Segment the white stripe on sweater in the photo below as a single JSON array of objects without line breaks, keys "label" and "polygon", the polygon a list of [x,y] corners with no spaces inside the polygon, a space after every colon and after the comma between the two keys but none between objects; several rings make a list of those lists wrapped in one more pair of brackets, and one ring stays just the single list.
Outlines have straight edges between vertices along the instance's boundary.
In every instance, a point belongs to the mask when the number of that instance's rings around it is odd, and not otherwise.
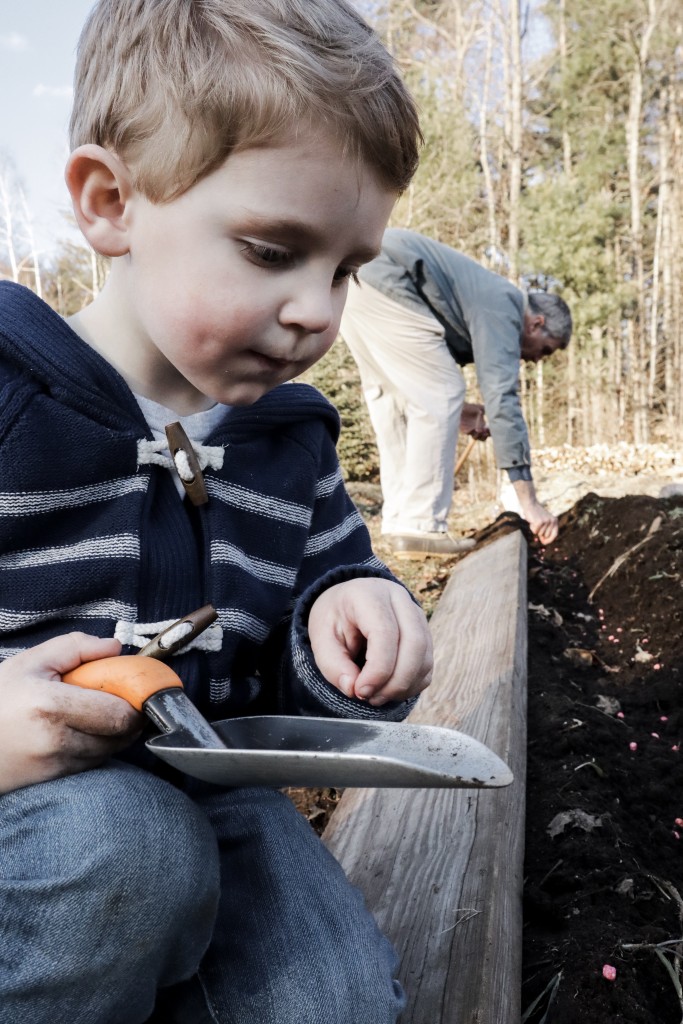
[{"label": "white stripe on sweater", "polygon": [[125,558],[138,559],[140,553],[139,540],[136,534],[119,534],[117,535],[102,536],[68,545],[52,547],[28,549],[0,555],[0,569],[19,569],[67,562],[82,561],[104,558],[108,559]]},{"label": "white stripe on sweater", "polygon": [[135,620],[137,610],[134,606],[112,600],[99,602],[91,602],[81,605],[63,606],[58,608],[24,611],[16,611],[12,609],[0,609],[0,630],[11,630],[60,618],[67,619],[94,619],[98,618]]},{"label": "white stripe on sweater", "polygon": [[219,679],[210,678],[209,685],[210,701],[214,703],[221,703],[229,698],[232,682],[231,677]]},{"label": "white stripe on sweater", "polygon": [[339,524],[332,528],[310,536],[304,550],[304,557],[312,557],[342,541],[352,533],[363,525],[363,519],[357,511],[353,511]]},{"label": "white stripe on sweater", "polygon": [[311,520],[312,512],[308,506],[280,499],[234,484],[228,484],[210,476],[204,481],[209,495],[232,507],[240,509],[245,509],[254,514],[308,528]]},{"label": "white stripe on sweater", "polygon": [[218,610],[218,620],[225,631],[242,635],[255,642],[262,643],[267,637],[271,627],[267,622],[238,608],[223,608]]},{"label": "white stripe on sweater", "polygon": [[29,648],[23,646],[19,646],[15,648],[4,648],[0,647],[0,661],[3,661],[17,654],[21,653]]},{"label": "white stripe on sweater", "polygon": [[146,491],[149,483],[149,477],[146,473],[132,477],[123,477],[115,480],[89,486],[63,490],[8,492],[0,492],[0,516],[33,515],[82,506],[118,498],[129,493]]},{"label": "white stripe on sweater", "polygon": [[337,467],[336,471],[320,479],[317,484],[315,492],[316,499],[320,498],[327,497],[333,493],[343,480],[341,468]]},{"label": "white stripe on sweater", "polygon": [[220,563],[236,565],[254,577],[280,586],[293,586],[296,580],[297,573],[296,569],[285,565],[264,560],[247,555],[241,548],[224,541],[212,541],[211,546],[211,563]]}]

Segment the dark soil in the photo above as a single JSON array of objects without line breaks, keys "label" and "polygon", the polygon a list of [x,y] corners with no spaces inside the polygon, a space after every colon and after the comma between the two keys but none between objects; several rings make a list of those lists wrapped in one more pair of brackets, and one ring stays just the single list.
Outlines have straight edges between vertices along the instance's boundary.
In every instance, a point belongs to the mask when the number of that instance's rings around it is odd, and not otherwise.
[{"label": "dark soil", "polygon": [[[523,1004],[528,1024],[598,1024],[680,1024],[683,1014],[680,986],[683,949],[683,717],[681,708],[683,692],[683,501],[642,496],[608,499],[589,494],[562,516],[559,541],[550,549],[530,548],[529,592],[529,693]],[[617,969],[614,981],[603,977],[604,965]]]},{"label": "dark soil", "polygon": [[[524,909],[522,1024],[682,1024],[683,1012],[683,753],[683,498],[660,500],[643,495],[605,499],[589,493],[561,517],[558,543],[545,550],[533,541],[529,549],[528,777]],[[430,609],[437,603],[454,562],[394,563],[379,542],[376,550]],[[289,793],[320,832],[341,795],[335,790],[297,790]],[[476,534],[482,544],[511,528],[499,520]],[[372,530],[380,506],[357,501]],[[603,975],[604,967],[617,970],[613,981]]]}]

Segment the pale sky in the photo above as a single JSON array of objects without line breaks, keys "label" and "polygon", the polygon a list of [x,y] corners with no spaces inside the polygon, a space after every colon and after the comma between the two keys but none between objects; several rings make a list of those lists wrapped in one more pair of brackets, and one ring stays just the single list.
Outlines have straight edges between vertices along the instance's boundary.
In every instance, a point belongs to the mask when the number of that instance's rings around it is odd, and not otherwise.
[{"label": "pale sky", "polygon": [[11,160],[24,189],[33,218],[34,233],[38,250],[53,251],[59,237],[79,237],[65,224],[61,211],[70,210],[68,193],[63,181],[63,170],[67,152],[67,130],[71,101],[71,88],[77,38],[94,0],[0,0],[0,165],[7,157]]},{"label": "pale sky", "polygon": [[[0,0],[0,172],[7,158],[11,161],[24,189],[33,219],[33,227],[37,248],[46,255],[54,252],[60,238],[80,239],[78,231],[64,220],[64,213],[70,211],[70,201],[63,179],[63,171],[68,151],[67,133],[76,45],[81,28],[94,0]],[[364,0],[356,0],[362,10],[365,6]]]}]

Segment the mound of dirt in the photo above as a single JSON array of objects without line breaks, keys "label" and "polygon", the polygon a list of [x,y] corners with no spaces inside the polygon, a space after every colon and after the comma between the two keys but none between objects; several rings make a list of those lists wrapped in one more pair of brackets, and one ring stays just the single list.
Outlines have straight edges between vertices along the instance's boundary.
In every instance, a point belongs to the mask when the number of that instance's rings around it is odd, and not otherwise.
[{"label": "mound of dirt", "polygon": [[523,996],[527,1024],[603,1024],[611,1020],[639,1024],[679,1024],[682,1018],[683,918],[683,701],[683,499],[637,496],[606,498],[589,493],[562,516],[560,538],[551,549],[530,548],[529,580],[529,728]]},{"label": "mound of dirt", "polygon": [[[661,499],[644,493],[612,498],[586,493],[560,517],[560,540],[550,548],[541,548],[529,534],[529,647],[528,780],[524,908],[523,1019],[526,1024],[679,1024],[683,1018],[683,791],[683,496]],[[437,604],[455,560],[428,559],[425,563],[394,562],[378,531],[379,487],[367,484],[354,498],[372,530],[379,556],[413,589],[429,612]],[[335,790],[296,790],[289,795],[320,832],[341,795]],[[506,512],[476,533],[480,546],[526,524]]]}]

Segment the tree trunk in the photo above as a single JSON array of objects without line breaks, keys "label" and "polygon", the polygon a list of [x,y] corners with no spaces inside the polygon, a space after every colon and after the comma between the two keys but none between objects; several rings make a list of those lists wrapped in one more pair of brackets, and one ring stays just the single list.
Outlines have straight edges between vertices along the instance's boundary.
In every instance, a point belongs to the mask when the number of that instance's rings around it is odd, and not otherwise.
[{"label": "tree trunk", "polygon": [[499,235],[496,217],[496,203],[488,149],[488,102],[493,41],[493,28],[492,19],[488,20],[486,32],[486,52],[481,100],[479,112],[479,136],[480,158],[484,180],[488,221],[488,242],[495,255],[499,252]]},{"label": "tree trunk", "polygon": [[510,108],[510,161],[508,235],[509,277],[513,282],[517,282],[519,277],[520,217],[520,208],[522,165],[522,73],[521,48],[520,0],[509,0],[510,69],[511,73]]},{"label": "tree trunk", "polygon": [[559,29],[559,37],[558,41],[560,58],[560,70],[562,85],[561,105],[562,109],[562,134],[563,170],[569,179],[572,175],[572,156],[571,139],[568,124],[568,104],[565,83],[567,79],[567,65],[566,0],[560,0],[559,7],[560,14]]},{"label": "tree trunk", "polygon": [[536,426],[537,442],[540,447],[545,447],[546,443],[544,408],[544,385],[543,362],[539,361],[536,365]]},{"label": "tree trunk", "polygon": [[650,40],[656,24],[656,0],[648,0],[648,19],[641,37],[639,48],[634,57],[634,64],[630,79],[629,104],[626,127],[627,155],[631,218],[631,258],[632,276],[636,286],[636,312],[632,322],[633,337],[632,348],[634,356],[633,374],[635,403],[633,428],[635,443],[646,443],[649,439],[649,426],[646,378],[645,314],[646,308],[645,283],[640,165],[641,154],[640,141],[643,101],[643,73],[648,57]]}]

